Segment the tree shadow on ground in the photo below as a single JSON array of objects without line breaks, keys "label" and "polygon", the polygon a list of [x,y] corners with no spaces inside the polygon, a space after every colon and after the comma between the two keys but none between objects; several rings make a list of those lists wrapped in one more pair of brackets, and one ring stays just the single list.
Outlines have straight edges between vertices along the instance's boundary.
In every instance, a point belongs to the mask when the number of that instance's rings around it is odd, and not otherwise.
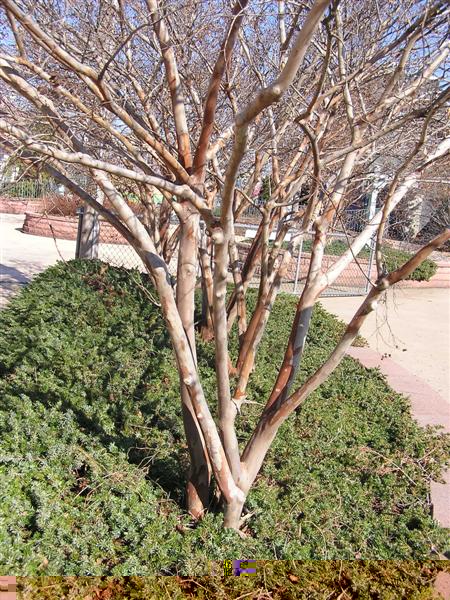
[{"label": "tree shadow on ground", "polygon": [[30,278],[21,271],[13,267],[0,263],[0,273],[1,281],[12,281],[18,283],[24,284],[29,282]]}]

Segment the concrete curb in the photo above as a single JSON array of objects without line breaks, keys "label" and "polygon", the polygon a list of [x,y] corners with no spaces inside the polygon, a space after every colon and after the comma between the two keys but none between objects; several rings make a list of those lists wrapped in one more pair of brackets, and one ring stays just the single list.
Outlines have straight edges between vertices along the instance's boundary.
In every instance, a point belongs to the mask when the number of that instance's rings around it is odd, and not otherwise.
[{"label": "concrete curb", "polygon": [[[449,407],[445,400],[427,384],[409,371],[383,355],[369,348],[363,347],[351,347],[346,354],[356,359],[367,368],[379,368],[386,378],[390,386],[398,392],[409,396],[411,403],[413,416],[421,426],[432,425],[442,425],[446,432],[450,432],[450,412]],[[433,516],[443,527],[450,528],[450,469],[444,473],[445,483],[431,482],[430,488]]]}]

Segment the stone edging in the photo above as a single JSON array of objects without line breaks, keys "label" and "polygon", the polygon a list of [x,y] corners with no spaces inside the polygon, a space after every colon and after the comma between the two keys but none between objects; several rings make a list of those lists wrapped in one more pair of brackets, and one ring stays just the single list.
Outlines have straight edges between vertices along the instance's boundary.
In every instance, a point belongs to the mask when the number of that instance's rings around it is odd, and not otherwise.
[{"label": "stone edging", "polygon": [[[31,212],[26,212],[22,231],[28,234],[46,237],[54,237],[60,239],[73,240],[77,240],[78,224],[78,217],[73,217],[53,215]],[[100,229],[100,242],[107,244],[129,244],[116,230],[113,226],[103,220]]]},{"label": "stone edging", "polygon": [[21,214],[30,211],[38,213],[42,211],[44,206],[42,200],[32,199],[22,199],[16,198],[12,199],[8,197],[0,197],[0,213],[11,214]]}]

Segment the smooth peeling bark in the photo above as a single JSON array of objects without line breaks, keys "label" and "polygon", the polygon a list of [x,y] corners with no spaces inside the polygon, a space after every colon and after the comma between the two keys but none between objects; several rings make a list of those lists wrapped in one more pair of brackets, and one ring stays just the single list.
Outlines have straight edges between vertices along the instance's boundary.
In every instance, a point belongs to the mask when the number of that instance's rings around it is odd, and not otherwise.
[{"label": "smooth peeling bark", "polygon": [[[245,292],[241,272],[239,266],[239,255],[235,239],[234,232],[233,230],[229,245],[229,252],[233,276],[236,301],[236,314],[238,321],[238,332],[239,340],[241,340],[247,328],[247,323],[245,299]],[[227,317],[227,328],[228,326],[228,315]]]},{"label": "smooth peeling bark", "polygon": [[224,516],[224,527],[239,530],[241,517],[246,498],[246,495],[243,493],[241,497],[238,498],[234,501],[225,505]]},{"label": "smooth peeling bark", "polygon": [[[228,351],[225,302],[228,260],[228,244],[230,237],[230,224],[227,213],[222,221],[222,239],[215,249],[217,265],[214,280],[214,313],[213,318],[216,349],[216,364],[220,429],[226,455],[233,476],[238,475],[240,467],[239,452],[235,432],[228,427],[229,415],[233,408],[230,397],[228,367]],[[156,34],[159,39],[171,96],[179,152],[184,168],[189,169],[192,164],[189,136],[184,103],[177,66],[167,27],[160,11],[157,0],[147,0]],[[246,2],[236,2],[234,9],[234,17],[213,71],[205,104],[205,111],[202,130],[195,159],[194,174],[197,183],[203,182],[206,166],[206,154],[213,129],[215,112],[221,79],[226,67],[226,61],[230,57],[243,15],[242,10],[245,6]],[[183,249],[180,244],[180,257],[184,260]],[[177,302],[185,302],[177,292]],[[193,257],[197,256],[196,251]]]},{"label": "smooth peeling bark", "polygon": [[248,139],[248,127],[236,127],[234,147],[228,166],[223,188],[220,226],[211,236],[214,243],[214,257],[215,261],[214,278],[213,310],[214,330],[216,375],[218,402],[219,424],[222,440],[230,469],[235,481],[239,480],[241,469],[239,447],[234,424],[234,419],[236,415],[236,406],[231,397],[229,369],[229,361],[226,301],[227,282],[229,261],[229,245],[234,227],[233,216],[233,205],[235,182],[238,170]]},{"label": "smooth peeling bark", "polygon": [[[235,400],[239,406],[241,402],[245,400],[248,382],[255,363],[257,349],[262,338],[275,301],[292,258],[292,253],[289,249],[284,254],[278,269],[272,272],[269,280],[270,288],[264,300],[261,299],[254,314],[255,319],[248,330],[249,338],[245,353],[241,353],[239,357],[240,363],[239,379],[234,396]],[[298,239],[295,248],[299,245]],[[297,237],[301,239],[302,235]]]},{"label": "smooth peeling bark", "polygon": [[249,323],[246,331],[241,341],[239,356],[236,365],[236,370],[240,373],[245,365],[246,358],[251,351],[252,345],[259,322],[261,321],[264,310],[264,298],[259,298],[258,302]]},{"label": "smooth peeling bark", "polygon": [[320,287],[311,287],[304,295],[295,316],[284,360],[268,402],[269,407],[272,403],[282,401],[287,395],[297,373],[303,352],[311,320],[313,309],[322,288]]},{"label": "smooth peeling bark", "polygon": [[239,373],[239,378],[234,395],[234,400],[239,407],[246,397],[246,391],[249,379],[255,363],[256,351],[264,332],[271,309],[273,304],[272,300],[272,296],[268,295],[262,303],[262,310],[258,312],[258,318],[255,319],[252,329],[252,336],[249,342],[248,348],[243,358]]},{"label": "smooth peeling bark", "polygon": [[263,226],[262,231],[261,258],[260,278],[259,293],[259,297],[263,297],[266,295],[268,274],[269,246],[270,229],[271,221],[270,216],[272,207],[272,203],[268,202],[263,212],[263,218],[262,222]]},{"label": "smooth peeling bark", "polygon": [[[292,248],[285,251],[277,266],[277,258],[271,262],[267,284],[268,292],[264,295],[260,295],[256,307],[246,331],[241,341],[239,354],[236,369],[239,373],[239,379],[234,396],[236,400],[240,401],[245,398],[245,391],[248,383],[249,377],[254,365],[257,349],[261,340],[273,306],[292,259],[292,253],[298,246],[304,234],[298,234]],[[277,238],[277,241],[280,245],[284,237]]]},{"label": "smooth peeling bark", "polygon": [[166,264],[170,264],[171,261],[178,247],[179,243],[179,237],[180,225],[178,225],[173,232],[168,240],[166,245],[163,251],[163,257],[166,263]]},{"label": "smooth peeling bark", "polygon": [[267,408],[273,404],[282,402],[287,396],[298,371],[310,324],[313,308],[320,294],[326,286],[326,281],[322,274],[321,269],[326,239],[326,222],[316,222],[316,230],[306,283],[298,303],[295,316],[282,365],[279,371],[276,382],[268,401]]},{"label": "smooth peeling bark", "polygon": [[[245,358],[247,354],[250,350],[261,315],[264,310],[264,301],[265,299],[260,290],[258,294],[257,304],[244,333],[240,338],[240,349],[238,358],[235,369],[239,372],[242,370]],[[261,220],[255,237],[247,255],[242,272],[243,284],[243,293],[245,294],[258,264],[258,260],[262,254],[263,222]],[[237,289],[236,291],[236,299],[234,304],[232,304],[233,296],[230,300],[229,308],[228,327],[230,330],[237,312]],[[272,228],[274,223],[274,216],[269,227]]]},{"label": "smooth peeling bark", "polygon": [[[245,259],[241,273],[242,285],[242,296],[245,309],[245,296],[251,281],[258,265],[258,261],[261,255],[262,246],[263,220],[259,224],[258,229]],[[242,362],[251,342],[254,331],[255,321],[252,326],[253,314],[250,320],[250,324],[246,324],[245,332],[240,337],[240,350],[236,368],[239,371],[242,367]],[[238,289],[235,287],[227,305],[228,322],[227,323],[228,331],[230,331],[238,314]],[[272,213],[269,231],[271,232],[277,220],[277,216]],[[257,305],[261,299],[259,294]],[[269,268],[269,277],[271,272]]]},{"label": "smooth peeling bark", "polygon": [[199,379],[196,365],[193,360],[188,341],[171,292],[168,288],[166,277],[159,268],[155,273],[155,264],[163,263],[160,258],[150,254],[146,259],[152,269],[161,301],[161,305],[171,339],[180,372],[185,386],[188,391],[195,414],[195,419],[201,429],[214,475],[226,503],[232,503],[242,495],[232,476],[216,425],[213,419]]},{"label": "smooth peeling bark", "polygon": [[[197,371],[195,348],[192,344],[184,325],[174,297],[170,276],[166,264],[156,252],[154,245],[145,228],[124,201],[105,174],[101,172],[93,172],[94,178],[110,201],[120,218],[127,226],[133,237],[133,246],[141,257],[155,284],[161,303],[162,312],[165,319],[174,350],[180,376],[183,419],[191,460],[191,470],[187,490],[188,508],[196,518],[202,515],[209,502],[209,485],[211,468],[213,468],[219,486],[228,500],[236,487],[228,469],[216,427],[203,394]],[[189,235],[186,235],[185,244],[196,249],[196,225],[199,216],[194,212],[190,212],[186,219]],[[182,285],[178,293],[188,297],[192,284],[189,279],[182,276]],[[186,324],[193,324],[193,310],[187,302],[183,307]],[[184,264],[180,262],[180,270],[190,264],[188,259]],[[187,275],[193,274],[188,267]],[[210,465],[209,456],[214,464]]]},{"label": "smooth peeling bark", "polygon": [[245,497],[242,491],[236,484],[231,472],[225,452],[215,423],[212,417],[199,380],[196,366],[193,361],[188,342],[177,310],[170,293],[165,288],[162,294],[160,287],[167,288],[166,284],[162,279],[162,272],[155,274],[155,279],[160,295],[162,309],[172,341],[177,361],[184,384],[188,392],[195,415],[195,420],[200,426],[210,460],[213,473],[226,505],[232,506],[238,502],[244,502]]},{"label": "smooth peeling bark", "polygon": [[203,516],[209,505],[210,500],[211,468],[210,462],[206,451],[204,439],[195,417],[195,412],[187,390],[181,380],[182,408],[183,422],[190,458],[190,464],[187,476],[186,491],[186,503],[187,509],[194,519],[199,519]]},{"label": "smooth peeling bark", "polygon": [[[325,244],[325,233],[327,226],[327,221],[326,217],[316,224],[316,233],[306,285],[300,298],[294,322],[284,360],[275,385],[268,402],[269,406],[286,398],[298,370],[303,350],[304,343],[308,332],[312,309],[321,292],[333,283],[344,269],[362,249],[377,230],[382,220],[383,209],[380,209],[375,215],[364,230],[357,236],[347,251],[324,273],[319,276]],[[419,179],[424,168],[446,154],[450,147],[450,138],[444,138],[434,152],[427,157],[427,161],[405,179],[393,193],[389,201],[389,215],[393,211],[406,194]],[[344,182],[349,176],[356,154],[352,152],[352,156],[347,157],[341,170],[339,180],[334,188],[335,202],[339,202],[345,189]],[[336,212],[335,204],[331,211]]]},{"label": "smooth peeling bark", "polygon": [[[235,289],[232,294],[230,298],[230,307],[227,311],[227,327],[229,333],[233,326],[238,315],[237,290]],[[243,281],[242,286],[243,301],[245,302],[245,297],[251,281],[257,266],[257,257],[255,257],[253,263],[250,267],[246,277]],[[241,347],[247,330],[248,329],[247,314],[246,315],[246,329],[243,335],[239,341]]]},{"label": "smooth peeling bark", "polygon": [[203,181],[206,173],[207,157],[211,139],[214,128],[217,104],[220,88],[225,70],[231,59],[236,39],[244,17],[244,10],[248,4],[248,0],[237,0],[234,5],[232,11],[232,17],[227,28],[226,34],[210,78],[208,90],[204,103],[204,111],[202,127],[194,159],[193,170],[194,176]]},{"label": "smooth peeling bark", "polygon": [[213,279],[211,267],[211,257],[210,253],[211,249],[211,244],[208,237],[206,244],[206,247],[199,247],[201,273],[202,271],[202,313],[201,332],[202,338],[206,341],[212,340],[214,336],[213,319]]},{"label": "smooth peeling bark", "polygon": [[[236,366],[236,369],[242,378],[241,382],[238,386],[238,391],[236,397],[240,397],[243,393],[241,386],[245,378],[247,383],[249,374],[253,368],[256,350],[265,328],[277,292],[274,293],[273,282],[276,274],[274,270],[269,270],[264,289],[259,289],[257,304],[249,323],[244,334],[240,339],[240,350]],[[252,270],[250,270],[247,286],[243,285],[246,292],[252,274]],[[256,269],[256,257],[252,268]],[[282,283],[280,279],[278,286]]]},{"label": "smooth peeling bark", "polygon": [[[235,393],[234,398],[238,405],[244,401],[246,396],[246,390],[251,373],[254,367],[257,349],[262,338],[275,301],[278,295],[283,280],[286,274],[292,259],[292,250],[287,249],[284,253],[278,267],[272,263],[267,283],[268,291],[264,296],[260,296],[249,326],[246,331],[241,345],[241,349],[238,360],[238,366],[239,378]],[[303,236],[299,234],[293,248],[297,248]]]},{"label": "smooth peeling bark", "polygon": [[[197,362],[194,322],[196,273],[198,245],[199,215],[189,203],[183,203],[183,214],[180,226],[180,237],[178,257],[176,299],[177,307],[189,344],[193,360]],[[180,372],[180,390],[182,398],[183,414],[183,422],[191,461],[186,490],[188,511],[196,518],[200,518],[204,513],[209,503],[209,494],[211,475],[211,468],[202,433],[196,418],[188,390]]]},{"label": "smooth peeling bark", "polygon": [[226,309],[225,303],[228,268],[228,240],[222,235],[215,239],[215,246],[214,250],[215,258],[213,312],[214,330],[216,376],[218,395],[219,428],[226,456],[235,481],[239,480],[241,469],[238,442],[234,425],[234,421],[237,411],[230,392],[228,340]]},{"label": "smooth peeling bark", "polygon": [[[245,298],[245,293],[252,278],[257,265],[257,261],[260,253],[260,241],[262,233],[262,221],[261,221],[253,241],[246,256],[241,272],[241,279],[243,283],[243,292]],[[238,314],[237,308],[238,292],[236,286],[231,295],[227,305],[227,323],[228,331],[230,331]]]},{"label": "smooth peeling bark", "polygon": [[183,424],[187,442],[190,458],[190,463],[186,487],[186,502],[188,512],[196,519],[200,519],[204,514],[208,507],[210,499],[211,467],[208,455],[206,450],[204,438],[195,415],[195,410],[192,404],[189,392],[180,376],[180,390],[182,402],[182,406]]},{"label": "smooth peeling bark", "polygon": [[[178,312],[170,283],[167,267],[160,257],[155,254],[150,241],[143,240],[143,244],[140,248],[140,252],[148,269],[152,272],[161,302],[161,307],[172,343],[181,377],[184,385],[187,389],[195,417],[195,422],[199,424],[216,481],[220,489],[225,502],[232,505],[237,501],[243,501],[243,493],[236,484],[232,476],[216,425],[213,419],[200,382],[196,364],[191,353],[188,340]],[[186,405],[191,415],[190,405]]]},{"label": "smooth peeling bark", "polygon": [[[238,33],[244,17],[244,10],[249,0],[237,0],[234,4],[232,11],[232,17],[228,24],[227,30],[218,56],[213,68],[204,104],[204,111],[201,130],[194,158],[193,169],[194,179],[204,182],[211,138],[214,128],[218,97],[223,77],[227,66],[230,62]],[[210,286],[209,281],[204,292],[208,299],[206,321],[209,315],[209,329],[213,322],[210,312]],[[222,222],[222,227],[224,238],[224,245],[230,242],[234,232]],[[225,299],[218,303],[222,305],[221,310],[222,314],[220,319],[226,321],[225,304]],[[217,291],[217,280],[212,284],[220,296],[223,291]],[[221,385],[219,381],[219,406],[221,403]],[[217,312],[217,303],[213,301],[213,311]],[[232,463],[237,463],[234,458]],[[219,288],[223,285],[221,281]]]},{"label": "smooth peeling bark", "polygon": [[[229,333],[233,326],[238,315],[237,293],[236,288],[230,298],[230,307],[227,311],[227,327]],[[245,303],[245,297],[251,281],[257,266],[257,258],[255,258],[252,265],[250,267],[247,276],[245,280],[243,280],[242,287],[243,300]],[[246,323],[247,327],[243,335],[239,341],[241,347],[246,332],[248,328],[247,315],[246,313]]]},{"label": "smooth peeling bark", "polygon": [[35,142],[28,136],[26,132],[8,123],[5,119],[0,119],[0,130],[18,141],[25,143],[28,150],[62,162],[75,164],[86,167],[91,170],[102,171],[117,177],[122,177],[134,182],[147,184],[158,188],[182,199],[187,199],[201,214],[207,224],[211,224],[213,220],[211,210],[202,197],[187,184],[179,185],[160,177],[146,175],[142,173],[107,162],[93,158],[89,155],[81,152],[69,152],[50,145]]},{"label": "smooth peeling bark", "polygon": [[235,118],[235,137],[232,151],[226,174],[223,192],[223,204],[226,208],[223,214],[230,220],[228,212],[232,211],[232,201],[238,169],[246,150],[250,123],[265,109],[280,101],[285,92],[293,82],[302,63],[305,55],[316,30],[327,8],[331,4],[331,0],[316,0],[309,11],[303,24],[302,28],[296,37],[288,58],[279,75],[268,87],[262,88],[243,110]]},{"label": "smooth peeling bark", "polygon": [[[324,217],[315,224],[316,232],[310,266],[304,290],[300,298],[283,363],[273,390],[268,402],[269,406],[274,402],[287,396],[298,371],[309,327],[314,304],[324,287],[325,280],[321,276],[321,266],[325,244],[325,237],[329,221]],[[281,258],[278,256],[279,248],[288,230],[287,226],[280,228],[270,257],[271,285],[270,293],[272,297],[270,303],[265,302],[271,307],[278,293],[282,280],[286,275],[289,266],[291,262],[294,249],[298,247],[303,235],[304,231],[308,226],[317,201],[318,182],[320,178],[320,170],[317,145],[312,135],[308,133],[315,159],[314,171],[315,175],[314,190],[307,208],[303,211],[302,227],[288,249],[283,254]],[[341,169],[340,177],[346,182],[352,170],[356,156],[356,152],[347,158]],[[342,186],[338,189],[340,196],[336,195],[338,184],[333,193],[333,200],[337,202],[343,193]],[[253,355],[263,334],[254,335],[255,343]],[[303,173],[298,182],[300,186],[303,179]],[[264,328],[269,314],[265,314]],[[308,128],[303,127],[307,133]]]},{"label": "smooth peeling bark", "polygon": [[176,301],[179,313],[190,344],[194,361],[196,361],[196,354],[194,320],[195,302],[195,291],[197,272],[198,238],[199,226],[199,213],[187,202],[183,202],[183,214],[181,218],[180,229],[180,236],[177,269]]},{"label": "smooth peeling bark", "polygon": [[177,140],[178,152],[180,160],[184,167],[188,172],[192,164],[191,150],[184,99],[182,91],[181,82],[174,50],[172,44],[167,26],[163,15],[163,11],[160,8],[158,0],[146,0],[147,5],[149,10],[155,33],[158,39],[165,68],[166,78],[170,93]]},{"label": "smooth peeling bark", "polygon": [[170,215],[172,210],[169,202],[165,197],[160,205],[159,214],[159,234],[163,256],[166,261],[166,250],[169,239]]}]

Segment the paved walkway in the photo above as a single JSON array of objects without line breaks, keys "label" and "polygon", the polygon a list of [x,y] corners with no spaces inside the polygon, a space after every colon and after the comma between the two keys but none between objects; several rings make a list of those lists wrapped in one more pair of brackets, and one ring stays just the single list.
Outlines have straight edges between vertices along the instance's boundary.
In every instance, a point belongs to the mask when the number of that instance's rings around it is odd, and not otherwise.
[{"label": "paved walkway", "polygon": [[[410,397],[413,415],[422,426],[431,425],[442,425],[446,431],[450,433],[450,376],[449,371],[450,359],[450,289],[394,289],[389,291],[385,304],[378,309],[378,313],[372,313],[364,325],[361,333],[368,340],[369,348],[352,347],[348,353],[368,368],[378,367],[386,377],[392,388]],[[450,470],[444,474],[445,484],[431,482],[431,496],[434,517],[444,526],[450,528]],[[322,305],[348,323],[363,299],[354,298],[321,298]]]},{"label": "paved walkway", "polygon": [[20,231],[24,220],[24,215],[0,214],[0,308],[6,304],[11,296],[35,275],[62,259],[69,260],[75,257],[76,241],[58,240],[36,236],[25,234]]},{"label": "paved walkway", "polygon": [[[61,260],[69,260],[75,257],[76,241],[49,238],[22,233],[21,229],[24,221],[24,214],[0,214],[0,308],[6,305],[9,299],[15,293],[35,275]],[[101,243],[99,250],[99,258],[114,265],[144,270],[143,264],[132,248],[128,245]],[[174,274],[176,271],[176,257],[169,267]]]},{"label": "paved walkway", "polygon": [[[400,365],[424,381],[450,404],[450,289],[432,289],[394,288],[388,291],[386,304],[380,304],[377,310],[369,316],[363,326],[361,334],[368,341],[370,348],[386,355]],[[347,323],[356,311],[363,299],[359,297],[321,298],[322,305]]]},{"label": "paved walkway", "polygon": [[438,575],[435,582],[435,595],[436,599],[446,600],[450,600],[450,572],[441,571]]}]

